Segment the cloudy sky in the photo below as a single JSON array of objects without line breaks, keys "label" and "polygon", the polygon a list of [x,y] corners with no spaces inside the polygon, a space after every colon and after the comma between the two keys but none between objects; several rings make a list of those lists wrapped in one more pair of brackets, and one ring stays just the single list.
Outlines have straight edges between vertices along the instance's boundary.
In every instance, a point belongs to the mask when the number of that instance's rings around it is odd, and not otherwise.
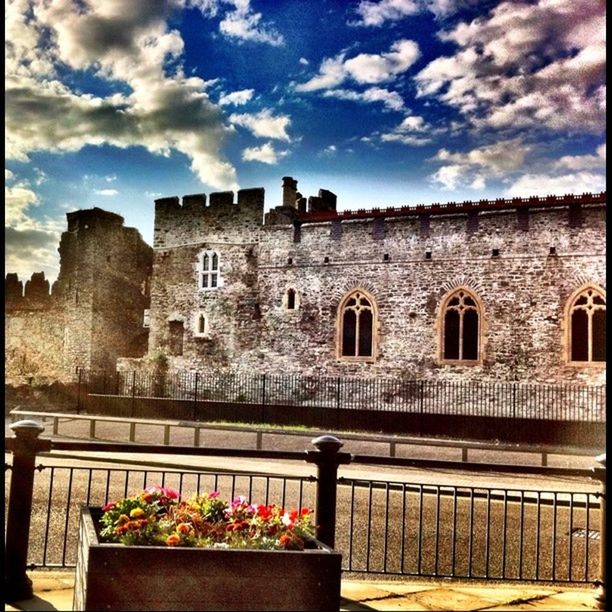
[{"label": "cloudy sky", "polygon": [[281,204],[281,177],[293,175],[306,198],[324,188],[337,193],[339,210],[489,198],[605,191],[605,2],[601,0],[514,0],[502,2],[469,0],[9,0],[5,3],[6,145],[5,178],[5,271],[18,272],[23,281],[40,270],[53,282],[58,270],[57,246],[67,211],[97,206],[118,213],[151,244],[155,197],[265,187],[267,208]]}]

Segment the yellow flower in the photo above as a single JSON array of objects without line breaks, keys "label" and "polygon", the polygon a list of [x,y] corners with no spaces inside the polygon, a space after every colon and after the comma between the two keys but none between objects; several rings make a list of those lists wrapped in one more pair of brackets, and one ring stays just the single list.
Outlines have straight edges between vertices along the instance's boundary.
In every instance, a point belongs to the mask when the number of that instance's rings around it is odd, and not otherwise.
[{"label": "yellow flower", "polygon": [[137,518],[143,515],[144,514],[144,510],[141,508],[138,507],[131,510],[130,515],[131,518]]}]

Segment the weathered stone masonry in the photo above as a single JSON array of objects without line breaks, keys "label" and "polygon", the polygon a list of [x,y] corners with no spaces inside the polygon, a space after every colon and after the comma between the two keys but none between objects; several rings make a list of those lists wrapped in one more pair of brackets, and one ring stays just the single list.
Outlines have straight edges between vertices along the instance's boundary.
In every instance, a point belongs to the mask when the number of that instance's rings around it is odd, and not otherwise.
[{"label": "weathered stone masonry", "polygon": [[[606,362],[571,363],[568,354],[568,300],[581,288],[592,287],[605,298],[605,194],[488,201],[383,210],[336,212],[336,196],[325,189],[307,201],[297,191],[297,180],[284,177],[283,204],[264,215],[263,189],[241,190],[235,204],[231,193],[211,194],[207,206],[205,195],[156,200],[149,353],[168,353],[173,369],[227,369],[263,373],[294,373],[365,377],[398,376],[413,378],[497,381],[604,383]],[[479,359],[450,362],[442,358],[442,305],[454,289],[461,287],[479,303]],[[370,359],[347,360],[338,357],[338,309],[346,295],[357,288],[374,303],[376,354]],[[199,280],[204,252],[217,255],[220,286],[202,288]],[[124,360],[120,367],[133,368],[134,360]]]},{"label": "weathered stone masonry", "polygon": [[[584,289],[605,310],[605,194],[472,202],[468,203],[336,212],[336,196],[325,189],[307,199],[298,192],[296,179],[284,177],[282,204],[264,214],[264,190],[256,189],[228,192],[156,200],[154,249],[145,244],[136,229],[123,227],[123,218],[96,208],[67,214],[68,227],[60,242],[61,271],[51,290],[42,273],[34,274],[24,286],[14,273],[6,276],[6,381],[29,379],[72,380],[76,368],[115,369],[148,368],[155,355],[167,355],[172,369],[311,374],[335,376],[454,380],[604,383],[605,360],[571,361],[569,350],[569,309]],[[478,325],[470,332],[468,312],[464,319],[464,331],[447,332],[461,337],[478,344],[477,357],[447,358],[445,321],[458,295],[467,309],[478,313]],[[351,317],[361,317],[355,325],[372,352],[346,357],[344,344]],[[150,330],[143,328],[143,312],[150,305]]]},{"label": "weathered stone masonry", "polygon": [[146,352],[147,330],[143,328],[143,310],[149,306],[149,287],[153,250],[142,239],[137,229],[123,227],[123,217],[96,208],[67,213],[67,230],[62,235],[60,245],[60,273],[51,290],[43,273],[34,273],[24,289],[16,274],[8,274],[5,283],[5,339],[6,381],[16,383],[29,379],[40,382],[73,380],[78,367],[89,369],[114,369],[119,356],[139,357]]}]

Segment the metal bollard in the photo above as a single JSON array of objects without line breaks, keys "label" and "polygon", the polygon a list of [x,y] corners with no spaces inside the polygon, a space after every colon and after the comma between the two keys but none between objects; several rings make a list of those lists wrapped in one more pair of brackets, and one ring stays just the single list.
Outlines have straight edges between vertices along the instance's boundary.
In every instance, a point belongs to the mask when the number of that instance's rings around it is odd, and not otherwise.
[{"label": "metal bollard", "polygon": [[32,583],[26,572],[27,567],[28,545],[32,506],[35,463],[37,453],[51,450],[51,440],[38,438],[45,426],[31,420],[21,420],[9,426],[15,434],[15,438],[8,440],[7,448],[13,452],[13,459],[6,530],[5,553],[5,602],[12,602],[33,597]]},{"label": "metal bollard", "polygon": [[318,530],[318,539],[333,549],[335,542],[336,510],[337,490],[337,472],[339,464],[348,464],[351,460],[351,454],[338,451],[344,445],[339,439],[331,435],[324,435],[312,440],[312,444],[316,447],[317,451],[307,451],[306,461],[317,465],[318,469],[316,496],[315,519]]},{"label": "metal bollard", "polygon": [[596,582],[596,593],[595,598],[598,604],[599,610],[605,610],[606,592],[606,487],[605,483],[606,477],[606,454],[604,453],[596,457],[596,461],[601,465],[592,468],[593,475],[601,484],[601,490],[599,494],[600,502],[600,567],[599,578]]}]

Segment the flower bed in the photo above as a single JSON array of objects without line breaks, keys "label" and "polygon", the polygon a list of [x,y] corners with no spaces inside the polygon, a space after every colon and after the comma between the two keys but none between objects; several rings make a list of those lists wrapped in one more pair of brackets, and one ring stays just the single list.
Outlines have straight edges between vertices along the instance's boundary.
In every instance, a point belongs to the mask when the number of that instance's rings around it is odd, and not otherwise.
[{"label": "flower bed", "polygon": [[100,508],[82,507],[79,536],[74,605],[74,610],[339,610],[341,555],[313,538],[312,513],[307,509],[287,511],[276,506],[249,504],[242,496],[230,503],[221,500],[216,493],[180,501],[169,490],[157,488]]}]

